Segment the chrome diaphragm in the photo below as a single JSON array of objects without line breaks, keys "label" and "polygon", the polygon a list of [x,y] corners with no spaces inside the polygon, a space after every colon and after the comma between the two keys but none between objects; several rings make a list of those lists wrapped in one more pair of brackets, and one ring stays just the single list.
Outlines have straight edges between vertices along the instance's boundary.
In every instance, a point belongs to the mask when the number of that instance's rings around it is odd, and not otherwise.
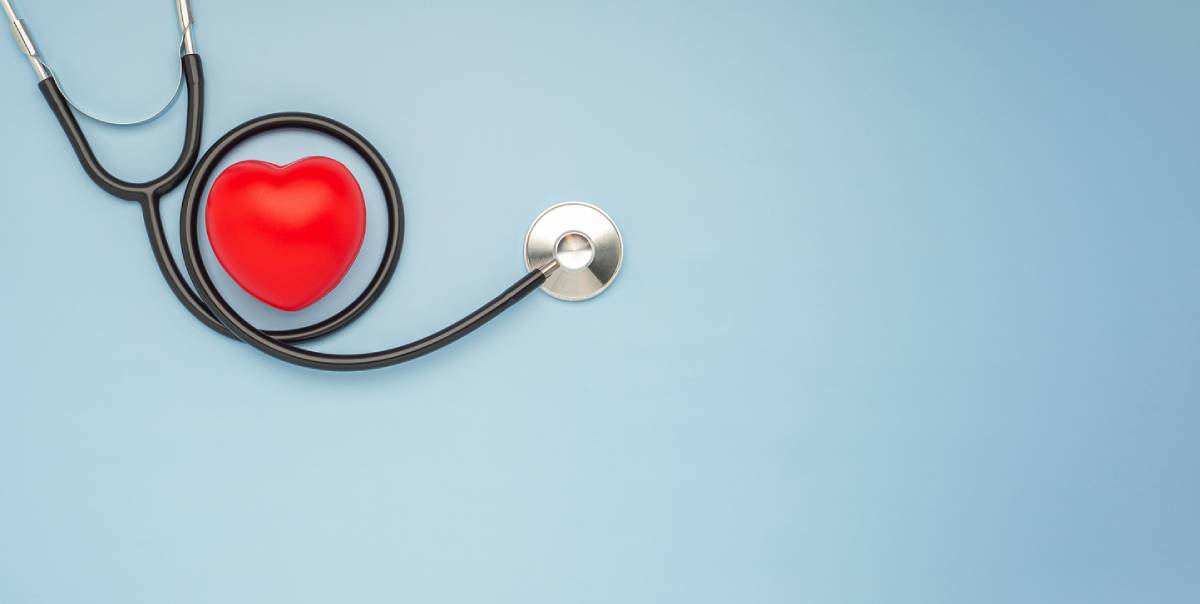
[{"label": "chrome diaphragm", "polygon": [[548,275],[541,289],[553,297],[567,301],[583,301],[599,295],[613,282],[620,270],[623,258],[623,241],[615,223],[604,211],[593,205],[581,202],[565,202],[547,209],[534,220],[525,238],[525,262],[527,271],[557,265]]}]

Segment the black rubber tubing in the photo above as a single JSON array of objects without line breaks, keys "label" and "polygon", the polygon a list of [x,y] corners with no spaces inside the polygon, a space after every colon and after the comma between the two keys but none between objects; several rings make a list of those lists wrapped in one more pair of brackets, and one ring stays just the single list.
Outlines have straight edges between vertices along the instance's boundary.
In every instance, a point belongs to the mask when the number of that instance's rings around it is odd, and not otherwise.
[{"label": "black rubber tubing", "polygon": [[[275,130],[309,130],[335,138],[350,147],[369,165],[388,199],[389,233],[403,233],[403,214],[396,180],[384,158],[365,138],[349,127],[329,118],[308,113],[277,113],[254,118],[230,130],[206,152],[199,162],[185,192],[181,209],[180,230],[185,265],[199,296],[225,326],[239,338],[265,353],[282,360],[311,368],[339,371],[365,370],[393,365],[417,358],[443,347],[475,330],[539,287],[546,278],[540,270],[532,270],[501,294],[466,317],[437,333],[405,345],[375,352],[351,354],[320,353],[292,346],[255,327],[239,315],[220,294],[204,264],[198,231],[201,198],[217,168],[229,153],[250,138]],[[387,244],[399,247],[401,242],[398,236]]]},{"label": "black rubber tubing", "polygon": [[[162,197],[185,181],[199,155],[203,118],[203,71],[200,57],[194,53],[181,57],[188,98],[184,143],[176,163],[159,178],[140,183],[128,182],[111,175],[98,160],[55,79],[47,77],[38,86],[69,140],[84,171],[101,188],[115,197],[140,203],[152,252],[162,275],[178,300],[201,322],[221,335],[242,340],[278,359],[316,369],[347,371],[371,369],[402,363],[441,348],[476,329],[539,287],[546,277],[538,270],[533,270],[495,299],[456,323],[432,335],[403,346],[377,352],[346,355],[313,352],[289,345],[325,336],[353,322],[379,298],[395,270],[402,247],[404,224],[402,200],[393,173],[379,152],[364,137],[334,120],[310,114],[291,113],[262,116],[236,127],[208,151],[188,186],[181,212],[181,229],[188,272],[199,291],[189,287],[172,257],[162,224],[160,206]],[[325,133],[347,143],[370,165],[384,192],[388,213],[388,234],[383,258],[369,285],[353,302],[331,317],[309,326],[283,331],[257,330],[236,313],[217,291],[201,259],[196,228],[199,199],[215,167],[226,154],[246,138],[278,128],[303,128]]]}]

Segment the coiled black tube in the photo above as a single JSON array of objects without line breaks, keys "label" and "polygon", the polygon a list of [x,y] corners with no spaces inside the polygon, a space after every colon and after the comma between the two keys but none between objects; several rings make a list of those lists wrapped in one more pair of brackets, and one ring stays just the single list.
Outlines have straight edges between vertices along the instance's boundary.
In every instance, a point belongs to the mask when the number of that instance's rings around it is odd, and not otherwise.
[{"label": "coiled black tube", "polygon": [[[385,258],[398,257],[403,229],[403,210],[395,178],[384,158],[365,138],[347,126],[329,118],[308,113],[279,113],[254,118],[230,130],[208,150],[200,160],[185,192],[181,211],[180,228],[185,264],[199,296],[225,326],[240,339],[276,358],[311,368],[340,371],[364,370],[393,365],[417,358],[445,346],[475,330],[539,287],[546,277],[539,269],[531,271],[500,295],[458,322],[430,336],[402,346],[375,352],[356,354],[327,354],[301,349],[253,326],[239,315],[220,294],[203,263],[201,246],[198,234],[200,199],[221,162],[228,153],[250,138],[273,130],[286,129],[301,129],[313,131],[335,138],[350,147],[368,164],[380,184],[388,203],[389,236]],[[378,294],[372,290],[373,284],[358,300],[373,300]]]},{"label": "coiled black tube", "polygon": [[[54,77],[43,80],[38,86],[73,147],[83,169],[100,188],[119,198],[140,203],[152,252],[162,275],[177,299],[201,322],[221,335],[242,340],[275,358],[311,368],[345,371],[370,369],[402,363],[441,348],[476,329],[540,286],[546,277],[538,270],[531,271],[498,297],[456,323],[428,337],[403,346],[377,352],[346,355],[318,353],[290,345],[332,333],[354,321],[379,298],[395,270],[401,250],[404,230],[403,206],[396,179],[380,153],[358,133],[334,120],[310,114],[294,113],[275,114],[253,119],[230,131],[208,151],[188,186],[181,212],[181,229],[186,265],[196,290],[189,286],[172,257],[162,224],[160,206],[162,197],[182,183],[199,157],[204,108],[204,84],[201,57],[190,53],[181,58],[188,96],[184,145],[174,165],[160,177],[143,183],[124,182],[107,171],[97,158]],[[324,133],[345,142],[369,164],[384,192],[388,214],[388,232],[382,261],[367,287],[353,302],[331,317],[311,325],[291,330],[269,331],[257,329],[240,317],[218,293],[202,262],[196,230],[199,198],[223,156],[248,137],[279,128],[303,128]]]}]

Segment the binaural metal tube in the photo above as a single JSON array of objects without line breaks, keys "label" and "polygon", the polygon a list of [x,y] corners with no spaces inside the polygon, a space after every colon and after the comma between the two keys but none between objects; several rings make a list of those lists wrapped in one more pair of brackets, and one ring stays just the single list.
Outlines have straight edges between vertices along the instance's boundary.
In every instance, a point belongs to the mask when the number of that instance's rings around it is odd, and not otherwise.
[{"label": "binaural metal tube", "polygon": [[[192,27],[194,24],[194,19],[191,11],[190,0],[176,0],[180,28],[183,38],[182,46],[184,56],[192,54],[196,54],[192,33]],[[0,0],[6,2],[8,0]]]},{"label": "binaural metal tube", "polygon": [[12,5],[10,0],[0,0],[0,4],[2,4],[10,25],[10,30],[19,48],[28,58],[34,71],[38,77],[39,83],[49,78],[50,74],[43,63],[30,33],[23,20],[18,17]]}]

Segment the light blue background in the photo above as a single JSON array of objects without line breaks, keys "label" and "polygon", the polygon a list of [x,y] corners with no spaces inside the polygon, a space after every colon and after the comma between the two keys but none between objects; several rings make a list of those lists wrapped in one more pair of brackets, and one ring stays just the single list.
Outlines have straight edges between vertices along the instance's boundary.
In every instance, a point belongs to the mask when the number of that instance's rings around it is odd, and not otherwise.
[{"label": "light blue background", "polygon": [[[575,306],[537,295],[458,345],[406,366],[366,374],[326,375],[282,364],[204,330],[174,301],[152,264],[136,206],[109,198],[85,179],[16,50],[0,51],[0,312],[3,318],[0,406],[0,602],[597,602],[1196,602],[1200,597],[1200,42],[1196,2],[448,2],[194,0],[210,101],[205,141],[260,113],[301,109],[329,114],[365,132],[393,163],[406,198],[409,230],[398,274],[376,308],[318,348],[345,352],[388,346],[428,334],[499,291],[521,273],[520,241],[530,220],[550,203],[577,198],[603,205],[624,229],[626,267],[610,292]],[[177,40],[172,2],[25,0],[18,5],[68,90],[95,109],[124,115],[150,110],[174,85]],[[127,178],[155,176],[176,156],[180,108],[160,123],[129,133],[86,125],[103,158]],[[178,194],[166,203],[173,233]]]}]

